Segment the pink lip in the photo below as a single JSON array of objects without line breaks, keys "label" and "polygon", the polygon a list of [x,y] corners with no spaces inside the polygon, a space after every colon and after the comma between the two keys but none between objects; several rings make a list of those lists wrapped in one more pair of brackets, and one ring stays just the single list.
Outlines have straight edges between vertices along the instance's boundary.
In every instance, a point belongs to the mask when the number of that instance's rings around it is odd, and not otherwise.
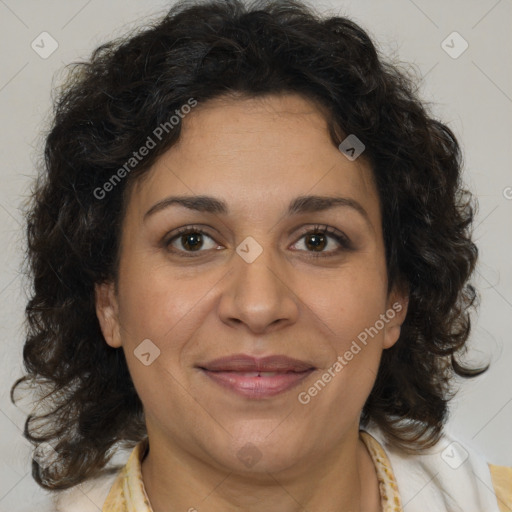
[{"label": "pink lip", "polygon": [[[241,354],[216,359],[199,367],[208,377],[220,385],[244,397],[257,399],[275,396],[296,386],[314,371],[315,367],[309,363],[281,355],[257,358]],[[276,375],[261,375],[262,372],[272,372]]]},{"label": "pink lip", "polygon": [[300,372],[314,368],[311,363],[288,357],[284,355],[276,355],[259,358],[243,354],[236,354],[231,356],[219,358],[197,366],[210,371],[225,371],[248,372],[258,371],[269,372],[277,371],[280,372]]},{"label": "pink lip", "polygon": [[207,376],[222,386],[233,391],[238,394],[250,398],[264,398],[274,396],[290,389],[297,385],[314,371],[314,369],[307,370],[302,372],[295,372],[281,373],[271,376],[248,376],[243,373],[230,371],[230,372],[202,370]]}]

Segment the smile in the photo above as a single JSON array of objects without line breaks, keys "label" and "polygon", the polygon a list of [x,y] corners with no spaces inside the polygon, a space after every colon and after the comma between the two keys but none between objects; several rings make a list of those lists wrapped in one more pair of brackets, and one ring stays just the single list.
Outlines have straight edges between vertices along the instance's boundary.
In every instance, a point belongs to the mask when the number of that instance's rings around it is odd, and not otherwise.
[{"label": "smile", "polygon": [[311,369],[298,372],[293,371],[285,372],[272,372],[258,371],[248,372],[226,371],[213,371],[202,369],[202,372],[210,379],[217,384],[241,396],[254,399],[262,399],[272,397],[285,392],[296,386],[310,375],[315,369]]}]

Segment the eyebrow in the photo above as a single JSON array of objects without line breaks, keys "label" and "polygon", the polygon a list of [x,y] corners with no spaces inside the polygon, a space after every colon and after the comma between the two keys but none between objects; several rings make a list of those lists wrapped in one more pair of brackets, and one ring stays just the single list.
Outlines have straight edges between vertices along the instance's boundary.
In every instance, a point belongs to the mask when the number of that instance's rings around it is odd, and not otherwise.
[{"label": "eyebrow", "polygon": [[[290,216],[305,213],[311,213],[324,211],[338,207],[348,207],[358,212],[372,228],[372,225],[368,213],[359,202],[351,198],[336,196],[325,196],[309,195],[307,196],[300,196],[292,200],[288,207],[287,215]],[[191,210],[222,215],[229,215],[229,209],[225,201],[216,198],[211,196],[200,195],[198,196],[170,196],[154,204],[144,215],[144,222],[149,217],[173,205],[180,205]]]}]

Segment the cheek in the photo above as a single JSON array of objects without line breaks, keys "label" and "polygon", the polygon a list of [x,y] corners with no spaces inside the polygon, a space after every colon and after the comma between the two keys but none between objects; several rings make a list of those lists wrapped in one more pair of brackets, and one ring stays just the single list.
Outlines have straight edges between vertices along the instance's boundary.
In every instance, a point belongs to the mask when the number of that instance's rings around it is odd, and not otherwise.
[{"label": "cheek", "polygon": [[375,324],[381,314],[385,312],[386,302],[386,283],[378,266],[362,267],[351,266],[342,269],[325,281],[324,286],[311,287],[308,296],[309,304],[322,321],[329,328],[325,331],[333,337],[333,344],[339,353],[343,352],[358,335]]},{"label": "cheek", "polygon": [[212,286],[207,287],[193,286],[189,279],[187,283],[174,273],[170,273],[168,268],[137,264],[131,263],[129,272],[120,275],[120,282],[123,286],[119,307],[119,316],[123,348],[132,380],[147,413],[164,418],[173,412],[172,404],[179,403],[193,406],[190,395],[184,388],[188,387],[181,363],[182,353],[190,344],[195,332],[201,324],[198,317],[203,315],[208,304],[208,298],[204,296]]},{"label": "cheek", "polygon": [[[315,288],[317,292],[311,295],[309,306],[313,309],[319,325],[328,326],[322,331],[330,349],[330,354],[313,387],[305,390],[304,400],[311,399],[318,414],[329,414],[329,408],[335,402],[348,414],[356,414],[362,407],[373,386],[380,362],[384,332],[380,315],[385,313],[387,282],[380,264],[346,266],[325,282],[325,287]],[[320,396],[314,399],[315,393]]]},{"label": "cheek", "polygon": [[126,328],[127,342],[132,343],[145,338],[154,338],[156,343],[165,343],[171,332],[175,331],[173,338],[178,332],[182,338],[183,327],[187,322],[187,317],[194,317],[201,308],[201,301],[207,300],[208,291],[212,289],[218,279],[211,279],[206,275],[199,277],[185,276],[167,266],[154,266],[139,264],[131,264],[129,272],[125,272],[124,276],[120,276],[124,285],[119,304],[119,317],[121,322]]},{"label": "cheek", "polygon": [[[167,266],[153,266],[132,263],[120,277],[123,288],[120,292],[119,315],[123,348],[129,369],[136,388],[144,403],[159,399],[162,394],[172,394],[175,400],[183,385],[188,388],[186,370],[187,364],[198,338],[198,333],[204,324],[204,320],[215,306],[215,296],[216,286],[223,275],[215,272],[191,275],[171,269]],[[184,400],[191,397],[184,395]]]}]

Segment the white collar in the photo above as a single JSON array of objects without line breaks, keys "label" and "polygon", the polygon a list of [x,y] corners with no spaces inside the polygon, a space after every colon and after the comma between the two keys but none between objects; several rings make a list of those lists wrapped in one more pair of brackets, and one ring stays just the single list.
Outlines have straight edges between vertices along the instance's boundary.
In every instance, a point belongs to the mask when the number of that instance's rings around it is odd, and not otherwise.
[{"label": "white collar", "polygon": [[397,484],[404,512],[425,512],[426,510],[438,512],[500,512],[492,481],[489,465],[483,455],[475,448],[456,439],[446,431],[436,445],[421,454],[410,455],[388,443],[380,429],[374,425],[360,428],[373,436],[381,445],[390,460]]}]

